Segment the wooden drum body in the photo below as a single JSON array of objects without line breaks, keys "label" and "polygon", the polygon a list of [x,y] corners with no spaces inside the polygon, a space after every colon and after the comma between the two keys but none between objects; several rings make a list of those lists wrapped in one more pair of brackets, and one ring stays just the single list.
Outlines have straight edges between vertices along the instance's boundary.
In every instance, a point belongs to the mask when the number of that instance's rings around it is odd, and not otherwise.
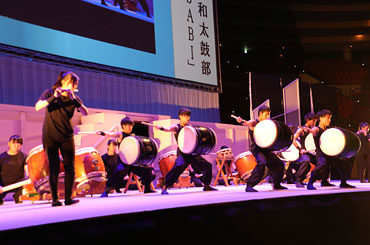
[{"label": "wooden drum body", "polygon": [[250,177],[253,170],[256,167],[257,163],[254,156],[253,155],[250,151],[248,151],[240,154],[235,157],[234,162],[235,166],[237,170],[241,180],[245,181]]},{"label": "wooden drum body", "polygon": [[102,182],[106,181],[106,175],[104,163],[99,153],[95,148],[91,147],[87,147],[76,150],[75,161],[75,181],[77,184],[76,189],[77,193],[81,193],[90,189],[92,182]]}]

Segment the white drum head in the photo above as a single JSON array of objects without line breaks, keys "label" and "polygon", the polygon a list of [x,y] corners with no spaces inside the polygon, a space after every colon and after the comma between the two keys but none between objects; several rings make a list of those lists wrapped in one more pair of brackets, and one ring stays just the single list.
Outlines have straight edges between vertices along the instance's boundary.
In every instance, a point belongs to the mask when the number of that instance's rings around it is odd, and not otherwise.
[{"label": "white drum head", "polygon": [[258,123],[254,129],[254,133],[253,134],[254,140],[257,145],[262,148],[267,148],[273,145],[277,137],[277,127],[273,121],[268,119],[267,119]]},{"label": "white drum head", "polygon": [[192,127],[188,126],[186,126],[180,130],[178,137],[178,146],[181,151],[182,152],[186,154],[192,154],[195,149],[197,145],[197,134],[196,130]]},{"label": "white drum head", "polygon": [[305,139],[304,145],[306,150],[312,153],[314,153],[316,150],[316,146],[314,141],[313,134],[311,133],[309,133]]},{"label": "white drum head", "polygon": [[140,155],[140,145],[138,141],[135,137],[130,136],[125,138],[124,138],[121,143],[119,149],[119,155],[122,162],[127,164],[130,165],[134,163],[139,159]]},{"label": "white drum head", "polygon": [[173,155],[177,156],[177,151],[170,151],[168,152],[167,152],[161,155],[161,158],[160,156],[159,161],[161,161],[163,159]]},{"label": "white drum head", "polygon": [[[296,161],[299,157],[299,151],[293,144],[285,151],[281,152],[281,154],[285,161]],[[301,144],[298,141],[297,143],[301,148]]]},{"label": "white drum head", "polygon": [[336,128],[331,128],[326,130],[321,134],[320,139],[320,147],[323,153],[329,156],[336,156],[340,154],[344,149],[346,143],[345,136],[342,131]]}]

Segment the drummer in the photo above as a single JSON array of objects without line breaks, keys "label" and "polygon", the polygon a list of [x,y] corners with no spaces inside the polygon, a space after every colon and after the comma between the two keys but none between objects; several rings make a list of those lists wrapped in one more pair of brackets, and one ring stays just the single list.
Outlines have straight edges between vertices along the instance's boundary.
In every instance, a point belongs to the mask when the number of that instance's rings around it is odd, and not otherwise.
[{"label": "drummer", "polygon": [[[167,189],[173,185],[188,166],[190,164],[194,171],[199,174],[203,174],[201,179],[204,185],[203,190],[206,191],[213,191],[218,190],[210,186],[212,178],[212,164],[199,155],[186,154],[182,153],[178,147],[177,150],[177,157],[173,168],[169,171],[165,177],[165,181],[162,190],[162,194],[168,194]],[[179,131],[184,127],[191,125],[189,124],[191,112],[188,108],[182,108],[177,112],[181,123],[173,125],[169,128],[165,128],[160,126],[154,126],[158,129],[166,132],[170,132],[174,133],[177,142]]]},{"label": "drummer", "polygon": [[317,116],[319,120],[319,125],[309,130],[313,135],[316,148],[316,159],[317,163],[314,169],[311,173],[311,176],[307,186],[307,190],[316,190],[313,184],[317,180],[321,178],[325,178],[327,175],[327,171],[331,164],[337,168],[341,178],[340,188],[355,188],[355,186],[349,185],[346,181],[350,174],[351,170],[351,164],[348,159],[345,158],[333,157],[325,155],[320,148],[320,137],[323,132],[329,127],[331,122],[332,114],[329,110],[324,109],[318,112]]},{"label": "drummer", "polygon": [[[135,166],[124,163],[119,159],[121,158],[116,158],[117,162],[117,166],[113,172],[109,177],[108,175],[108,180],[106,183],[106,187],[104,191],[100,197],[107,197],[110,191],[114,190],[119,188],[124,177],[132,172],[136,175],[140,177],[142,181],[144,186],[145,186],[144,193],[151,193],[156,192],[151,189],[151,182],[156,178],[153,171],[153,167],[149,166]],[[97,131],[96,134],[106,136],[117,137],[118,147],[122,141],[125,137],[132,136],[132,132],[134,123],[129,117],[126,117],[121,120],[121,125],[122,131],[114,132],[104,131]]]},{"label": "drummer", "polygon": [[[27,178],[28,174],[26,162],[26,158],[27,158],[26,154],[21,151],[21,148],[23,144],[23,140],[19,135],[14,135],[9,138],[8,145],[8,150],[4,152],[0,155],[0,204],[1,206],[4,202],[3,198],[6,196],[7,192],[3,193],[1,187],[16,183],[21,181]],[[22,191],[22,187],[16,189],[9,192],[14,192],[13,196],[15,203],[22,203],[21,199]]]},{"label": "drummer", "polygon": [[[304,126],[298,128],[294,136],[293,141],[294,146],[300,151],[300,158],[296,161],[300,163],[299,168],[296,173],[296,180],[295,184],[297,188],[301,188],[305,187],[303,181],[306,177],[311,168],[310,163],[316,165],[317,161],[316,160],[316,151],[307,151],[306,149],[305,142],[307,137],[311,132],[311,130],[316,126],[317,118],[317,114],[310,112],[305,115],[305,122],[306,122]],[[321,182],[321,186],[335,186],[328,182],[330,171],[330,166],[328,166]]]},{"label": "drummer", "polygon": [[264,176],[266,166],[269,170],[269,173],[272,179],[273,187],[274,190],[278,190],[287,189],[287,188],[281,185],[284,173],[284,162],[277,157],[274,153],[267,149],[261,148],[255,144],[253,136],[254,129],[258,122],[269,119],[271,111],[271,109],[267,106],[264,105],[259,108],[258,113],[258,119],[246,121],[239,117],[237,119],[238,122],[245,126],[249,126],[249,135],[251,142],[250,149],[256,160],[257,164],[247,181],[245,192],[257,192],[254,186],[261,182]]},{"label": "drummer", "polygon": [[[112,138],[113,139],[109,139],[107,143],[107,151],[103,156],[102,154],[102,159],[104,163],[105,169],[107,173],[107,177],[108,179],[111,178],[111,177],[114,172],[120,161],[119,156],[116,152],[117,146],[118,145],[117,140]],[[119,188],[123,187],[123,179],[121,183],[116,189],[116,192],[119,193],[121,192]]]}]

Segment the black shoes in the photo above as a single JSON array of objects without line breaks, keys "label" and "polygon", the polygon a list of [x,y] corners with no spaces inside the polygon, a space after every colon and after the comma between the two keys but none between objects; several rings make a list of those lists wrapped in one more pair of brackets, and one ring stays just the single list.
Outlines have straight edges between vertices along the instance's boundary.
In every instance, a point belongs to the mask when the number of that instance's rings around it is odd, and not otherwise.
[{"label": "black shoes", "polygon": [[307,190],[316,190],[316,189],[313,185],[313,183],[309,182],[307,185]]},{"label": "black shoes", "polygon": [[[67,206],[79,203],[79,200],[77,199],[72,199],[70,200],[65,200],[65,202],[64,202],[66,206]],[[52,207],[64,206],[63,205],[59,200],[54,201],[52,203]]]},{"label": "black shoes", "polygon": [[283,186],[279,184],[275,185],[273,185],[273,190],[285,190],[289,188]]},{"label": "black shoes", "polygon": [[248,186],[248,184],[245,190],[247,192],[259,192],[251,186]]},{"label": "black shoes", "polygon": [[78,199],[72,199],[70,200],[65,200],[65,205],[67,206],[68,205],[72,205],[76,204],[80,202]]},{"label": "black shoes", "polygon": [[300,181],[296,181],[295,184],[296,187],[299,188],[303,188],[306,186]]},{"label": "black shoes", "polygon": [[52,203],[52,207],[56,207],[64,205],[58,200],[57,200],[53,202]]},{"label": "black shoes", "polygon": [[341,182],[340,186],[338,187],[343,188],[356,188],[356,187],[351,185],[346,182]]},{"label": "black shoes", "polygon": [[330,183],[327,181],[322,181],[321,183],[321,187],[331,187],[336,185]]},{"label": "black shoes", "polygon": [[204,185],[203,191],[216,191],[218,190],[208,185],[206,185],[205,187]]}]

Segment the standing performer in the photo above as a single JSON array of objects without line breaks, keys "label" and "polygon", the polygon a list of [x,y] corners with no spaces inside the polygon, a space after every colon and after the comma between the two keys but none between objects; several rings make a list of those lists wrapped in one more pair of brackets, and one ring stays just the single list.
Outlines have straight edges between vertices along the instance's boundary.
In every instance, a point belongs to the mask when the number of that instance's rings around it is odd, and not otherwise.
[{"label": "standing performer", "polygon": [[[14,135],[9,138],[8,145],[8,150],[4,152],[0,155],[0,206],[4,203],[3,199],[8,192],[2,193],[1,186],[5,186],[19,182],[25,179],[28,175],[26,161],[27,156],[21,150],[22,145],[24,140],[18,135]],[[16,189],[9,192],[14,192],[13,196],[15,203],[20,203],[22,202],[20,198],[23,188],[21,187]]]},{"label": "standing performer", "polygon": [[[300,162],[300,166],[296,174],[296,180],[295,185],[299,188],[304,188],[303,182],[311,168],[310,163],[316,165],[317,162],[315,152],[310,152],[306,150],[305,143],[306,137],[310,134],[312,129],[315,127],[317,120],[317,115],[310,112],[305,115],[305,122],[306,122],[304,126],[299,128],[296,132],[293,139],[293,144],[299,149],[300,153],[300,158],[296,161]],[[327,181],[330,173],[330,166],[328,166],[324,174],[323,178],[321,182],[321,186],[335,186]],[[300,148],[297,142],[298,137],[301,144]]]},{"label": "standing performer", "polygon": [[[132,172],[140,177],[142,181],[144,186],[145,186],[144,193],[151,193],[156,192],[151,189],[151,183],[155,178],[153,171],[153,167],[149,166],[139,166],[129,165],[121,161],[119,157],[117,157],[117,166],[112,174],[108,177],[108,181],[106,182],[106,186],[105,190],[100,197],[108,197],[109,192],[120,187],[122,181],[125,176]],[[125,137],[131,136],[134,123],[129,117],[126,117],[121,120],[121,124],[122,132],[107,132],[109,131],[104,132],[100,131],[96,132],[96,134],[106,136],[116,137],[119,145]]]},{"label": "standing performer", "polygon": [[340,188],[355,188],[355,186],[349,185],[346,181],[351,171],[351,164],[348,159],[344,158],[334,157],[325,155],[320,148],[320,137],[323,132],[328,128],[331,122],[332,114],[329,110],[324,109],[317,113],[319,121],[319,126],[314,128],[310,130],[313,135],[316,148],[316,153],[317,163],[314,169],[311,173],[311,176],[307,186],[307,190],[317,190],[313,185],[316,180],[321,178],[325,178],[327,175],[327,171],[331,164],[337,168],[341,177],[341,181]]},{"label": "standing performer", "polygon": [[[179,177],[188,166],[190,164],[196,173],[200,174],[202,173],[203,175],[201,179],[204,185],[203,191],[213,191],[218,190],[210,186],[212,178],[212,164],[199,155],[186,154],[182,153],[178,146],[177,151],[177,158],[173,167],[166,175],[164,184],[162,188],[162,194],[168,194],[167,188],[172,186],[176,182]],[[189,126],[190,117],[191,113],[189,109],[185,108],[182,108],[177,112],[181,123],[173,125],[169,128],[165,128],[160,126],[156,126],[157,129],[167,132],[171,132],[174,133],[176,141],[178,141],[178,136],[181,129],[186,126]]]},{"label": "standing performer", "polygon": [[88,109],[83,105],[82,101],[74,92],[78,88],[79,78],[74,72],[69,71],[60,73],[56,82],[51,89],[46,89],[41,95],[35,106],[35,110],[39,111],[47,107],[43,126],[42,137],[43,146],[49,162],[50,174],[49,181],[52,197],[52,206],[60,206],[63,204],[59,201],[58,192],[58,177],[60,169],[60,163],[59,150],[63,158],[63,162],[65,170],[65,205],[70,205],[80,202],[76,199],[72,200],[72,190],[74,182],[75,172],[74,168],[75,154],[75,145],[73,135],[73,128],[70,121],[76,109],[84,115],[88,115]]},{"label": "standing performer", "polygon": [[[356,133],[359,137],[361,142],[361,147],[355,158],[357,163],[358,169],[358,173],[360,180],[361,183],[367,183],[370,179],[370,150],[369,146],[370,136],[368,133],[369,129],[369,124],[366,122],[362,122],[364,123],[360,123],[358,132]],[[367,177],[367,181],[365,180],[365,176]]]},{"label": "standing performer", "polygon": [[245,192],[259,192],[253,188],[255,186],[262,181],[265,171],[266,166],[269,170],[269,173],[272,179],[273,187],[274,190],[278,190],[287,189],[287,188],[281,185],[284,173],[284,162],[279,159],[276,154],[267,149],[261,148],[254,143],[253,133],[254,135],[254,129],[257,123],[270,117],[271,109],[267,106],[261,106],[258,111],[258,119],[246,121],[238,117],[237,121],[243,125],[249,127],[249,136],[251,140],[250,150],[255,158],[257,163],[256,167],[254,169],[251,174],[250,178],[248,178],[246,187]]}]

